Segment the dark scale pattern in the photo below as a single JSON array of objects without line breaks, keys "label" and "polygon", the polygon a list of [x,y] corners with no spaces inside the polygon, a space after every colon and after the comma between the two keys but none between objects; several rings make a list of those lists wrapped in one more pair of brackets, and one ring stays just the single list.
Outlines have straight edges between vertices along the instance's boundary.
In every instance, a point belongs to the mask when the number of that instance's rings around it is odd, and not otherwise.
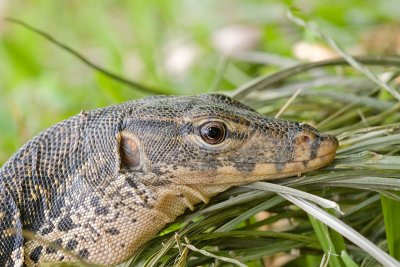
[{"label": "dark scale pattern", "polygon": [[[21,148],[0,170],[0,266],[34,266],[43,261],[74,261],[73,254],[89,262],[112,265],[123,262],[143,244],[188,207],[203,201],[235,184],[244,184],[267,177],[283,177],[311,170],[327,164],[333,157],[338,142],[334,137],[321,134],[308,125],[265,117],[246,106],[223,95],[202,95],[198,96],[176,97],[157,96],[81,113],[44,131]],[[215,144],[208,143],[200,136],[202,124],[210,122],[223,126],[225,135]],[[23,240],[22,230],[32,231],[39,239]],[[61,247],[72,252],[67,254],[57,248]]]},{"label": "dark scale pattern", "polygon": [[76,227],[74,223],[70,217],[68,216],[64,217],[63,217],[58,224],[58,230],[65,232],[66,232]]},{"label": "dark scale pattern", "polygon": [[43,247],[41,246],[37,246],[30,254],[30,258],[33,262],[37,263],[39,260],[40,256],[42,252]]},{"label": "dark scale pattern", "polygon": [[88,258],[90,254],[88,250],[87,249],[83,249],[78,252],[78,256],[82,259],[86,259]]},{"label": "dark scale pattern", "polygon": [[78,243],[75,239],[70,239],[72,240],[69,240],[66,246],[67,249],[72,250],[73,250],[77,247]]}]

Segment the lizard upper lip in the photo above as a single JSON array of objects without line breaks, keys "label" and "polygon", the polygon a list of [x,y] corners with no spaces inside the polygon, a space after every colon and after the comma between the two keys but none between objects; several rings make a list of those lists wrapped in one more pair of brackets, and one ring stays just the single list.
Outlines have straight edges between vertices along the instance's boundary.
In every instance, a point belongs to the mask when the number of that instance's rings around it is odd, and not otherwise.
[{"label": "lizard upper lip", "polygon": [[[318,155],[317,157],[313,158],[306,159],[302,160],[297,160],[279,161],[271,161],[265,162],[254,160],[238,161],[234,161],[235,163],[248,164],[254,164],[258,163],[263,164],[277,164],[298,163],[310,161],[313,161],[318,160],[325,157],[331,156],[334,154],[336,154],[336,149],[334,149],[329,152],[322,155]],[[222,162],[230,162],[232,161],[226,160]]]}]

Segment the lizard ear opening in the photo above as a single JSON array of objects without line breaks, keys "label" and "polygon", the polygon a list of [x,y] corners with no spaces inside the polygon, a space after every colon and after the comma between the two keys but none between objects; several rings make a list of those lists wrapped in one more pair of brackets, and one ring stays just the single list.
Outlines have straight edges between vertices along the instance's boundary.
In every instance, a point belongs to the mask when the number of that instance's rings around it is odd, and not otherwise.
[{"label": "lizard ear opening", "polygon": [[121,137],[120,141],[119,150],[121,162],[121,167],[128,168],[135,168],[140,166],[140,151],[137,142],[133,137],[126,133],[121,133]]}]

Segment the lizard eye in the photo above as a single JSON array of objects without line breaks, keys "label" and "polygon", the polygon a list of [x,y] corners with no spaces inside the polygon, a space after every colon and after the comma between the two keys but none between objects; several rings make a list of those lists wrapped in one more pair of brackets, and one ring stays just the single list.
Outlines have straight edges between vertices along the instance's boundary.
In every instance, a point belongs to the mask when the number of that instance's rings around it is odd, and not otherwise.
[{"label": "lizard eye", "polygon": [[200,133],[201,137],[205,142],[209,144],[214,145],[218,144],[225,140],[226,136],[226,127],[223,123],[219,122],[206,122],[200,126]]}]

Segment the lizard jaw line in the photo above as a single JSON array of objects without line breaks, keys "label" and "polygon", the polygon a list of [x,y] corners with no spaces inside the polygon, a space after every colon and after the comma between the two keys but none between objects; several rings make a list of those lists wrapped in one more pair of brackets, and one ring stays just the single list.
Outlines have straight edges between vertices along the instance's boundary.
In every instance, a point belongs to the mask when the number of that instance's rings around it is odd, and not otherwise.
[{"label": "lizard jaw line", "polygon": [[[320,168],[327,165],[332,162],[336,154],[336,151],[333,152],[322,155],[312,159],[300,161],[294,161],[285,163],[281,170],[276,169],[272,174],[262,173],[262,171],[255,173],[254,172],[249,176],[255,176],[255,182],[258,176],[258,180],[270,180],[289,177],[294,176],[300,176],[300,175]],[[266,179],[259,179],[264,176]],[[279,166],[279,162],[274,164]]]},{"label": "lizard jaw line", "polygon": [[[232,166],[221,167],[216,170],[204,171],[201,173],[195,173],[188,170],[183,170],[175,179],[171,180],[174,184],[187,185],[200,185],[217,186],[224,185],[235,186],[260,181],[270,180],[300,175],[322,167],[329,164],[334,158],[336,154],[334,150],[333,152],[325,154],[309,160],[288,162],[283,166],[279,167],[281,163],[268,162],[270,163],[256,163],[252,170],[240,170]],[[193,177],[193,179],[182,179],[182,177],[187,177],[189,176]]]}]

